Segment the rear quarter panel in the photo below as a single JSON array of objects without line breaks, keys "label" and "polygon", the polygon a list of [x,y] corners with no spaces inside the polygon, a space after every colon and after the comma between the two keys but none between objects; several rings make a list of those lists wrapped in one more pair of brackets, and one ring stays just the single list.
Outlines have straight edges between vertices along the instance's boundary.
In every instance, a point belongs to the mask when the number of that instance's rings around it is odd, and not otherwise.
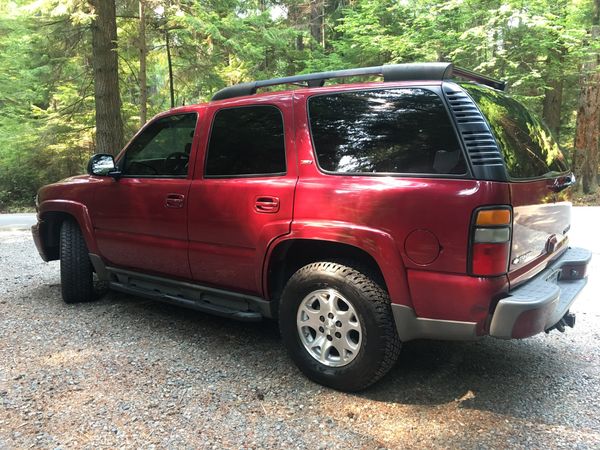
[{"label": "rear quarter panel", "polygon": [[[381,268],[393,302],[410,305],[410,288],[406,275],[413,271],[424,271],[447,274],[466,274],[470,223],[473,210],[479,206],[499,204],[510,205],[510,197],[507,183],[474,180],[415,177],[333,175],[324,173],[319,169],[312,145],[310,132],[305,119],[307,115],[306,100],[311,92],[303,92],[296,95],[295,110],[297,119],[296,140],[299,163],[299,181],[297,186],[292,234],[300,227],[310,224],[317,238],[332,240],[336,238],[333,223],[352,224],[352,227],[338,227],[340,234],[348,233],[357,235],[352,228],[375,230],[391,237],[394,252],[399,256],[397,261],[390,261],[377,252],[368,238],[360,238],[357,245],[375,258]],[[431,255],[432,240],[437,242],[437,255],[433,258],[419,258],[419,248]],[[415,232],[416,238],[407,241],[407,237]],[[425,241],[421,236],[430,236]],[[321,232],[317,225],[322,223]]]}]

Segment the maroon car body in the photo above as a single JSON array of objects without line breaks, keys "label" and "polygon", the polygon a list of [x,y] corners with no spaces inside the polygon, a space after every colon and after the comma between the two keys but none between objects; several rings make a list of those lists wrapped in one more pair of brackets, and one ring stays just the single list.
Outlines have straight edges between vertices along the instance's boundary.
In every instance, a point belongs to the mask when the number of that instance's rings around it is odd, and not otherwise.
[{"label": "maroon car body", "polygon": [[[502,338],[527,337],[561,324],[573,300],[584,284],[589,252],[567,246],[571,204],[565,198],[565,188],[573,181],[556,146],[548,150],[560,168],[534,177],[513,178],[508,172],[507,149],[511,139],[494,128],[494,120],[509,130],[510,125],[485,111],[493,100],[512,102],[501,91],[475,84],[458,84],[445,78],[425,77],[396,81],[359,83],[245,95],[222,95],[223,99],[174,109],[154,117],[115,158],[117,169],[145,130],[162,119],[193,112],[197,121],[188,150],[185,175],[178,177],[79,175],[42,188],[38,195],[38,223],[32,230],[43,260],[59,259],[58,232],[61,221],[72,217],[80,227],[97,275],[110,281],[113,288],[144,295],[142,282],[132,282],[138,273],[141,278],[190,288],[201,287],[207,293],[244,300],[244,307],[203,299],[221,308],[211,311],[239,318],[276,315],[278,301],[288,276],[304,264],[342,255],[373,267],[381,276],[389,296],[400,341],[418,338],[469,339],[489,334]],[[324,96],[388,91],[417,88],[437,96],[466,163],[463,174],[333,172],[323,168],[323,156],[316,153],[315,127],[321,122],[311,116],[312,99]],[[216,115],[219,111],[260,106],[274,108],[281,114],[285,152],[285,172],[269,175],[207,176],[208,150]],[[490,226],[481,232],[482,236],[501,228],[508,241],[477,245],[479,210],[507,211],[508,222]],[[386,106],[385,100],[368,99],[373,114]],[[162,295],[162,300],[173,301],[174,294]]]}]

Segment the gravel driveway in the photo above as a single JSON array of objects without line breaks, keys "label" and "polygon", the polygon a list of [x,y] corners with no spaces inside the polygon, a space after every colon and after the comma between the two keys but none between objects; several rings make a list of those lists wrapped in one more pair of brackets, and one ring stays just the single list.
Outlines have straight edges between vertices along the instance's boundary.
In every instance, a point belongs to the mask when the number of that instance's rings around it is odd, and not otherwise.
[{"label": "gravel driveway", "polygon": [[600,312],[600,241],[596,234],[600,218],[600,208],[575,208],[571,243],[595,248],[589,285],[575,305],[578,325],[564,334],[556,332],[520,341],[502,341],[488,338],[472,343],[412,342],[405,344],[399,362],[387,377],[365,392],[353,396],[321,387],[303,378],[283,350],[276,324],[268,322],[249,324],[231,321],[111,292],[96,303],[68,306],[60,300],[58,264],[40,261],[28,232],[13,227],[0,230],[0,448],[91,448],[111,447],[240,448],[269,447],[334,448],[422,447],[515,448],[600,448],[600,344],[598,327]]}]

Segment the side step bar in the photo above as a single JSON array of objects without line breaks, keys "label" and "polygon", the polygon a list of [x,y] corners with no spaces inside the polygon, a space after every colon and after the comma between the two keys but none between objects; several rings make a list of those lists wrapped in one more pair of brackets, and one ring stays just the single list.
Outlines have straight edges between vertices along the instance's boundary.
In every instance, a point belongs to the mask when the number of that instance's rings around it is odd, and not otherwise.
[{"label": "side step bar", "polygon": [[264,317],[270,318],[274,316],[271,309],[272,303],[264,299],[258,297],[171,279],[106,266],[98,255],[89,254],[91,261],[100,280],[107,281],[111,289],[125,293],[135,295],[200,311],[219,316],[242,321],[259,321]]}]

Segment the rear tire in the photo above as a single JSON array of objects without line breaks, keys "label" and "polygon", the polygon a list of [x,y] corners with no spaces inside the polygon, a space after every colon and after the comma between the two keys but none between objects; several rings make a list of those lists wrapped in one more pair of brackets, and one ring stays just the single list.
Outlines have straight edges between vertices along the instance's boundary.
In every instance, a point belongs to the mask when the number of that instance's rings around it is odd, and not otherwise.
[{"label": "rear tire", "polygon": [[74,221],[67,220],[62,223],[60,233],[60,262],[61,284],[61,291],[64,302],[70,304],[80,302],[88,302],[94,300],[93,277],[93,270],[85,240],[79,227]]},{"label": "rear tire", "polygon": [[280,328],[283,340],[294,362],[307,377],[323,385],[343,391],[358,391],[364,389],[377,381],[387,373],[397,360],[401,346],[395,326],[387,292],[366,271],[335,262],[318,262],[302,267],[288,281],[282,294],[279,315]]}]

